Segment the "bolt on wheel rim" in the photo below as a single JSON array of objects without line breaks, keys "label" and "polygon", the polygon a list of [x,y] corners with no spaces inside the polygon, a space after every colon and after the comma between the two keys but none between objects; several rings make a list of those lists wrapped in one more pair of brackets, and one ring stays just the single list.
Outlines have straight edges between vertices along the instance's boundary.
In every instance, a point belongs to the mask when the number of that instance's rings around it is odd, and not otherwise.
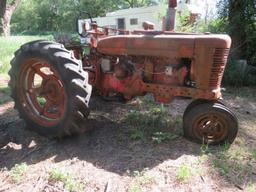
[{"label": "bolt on wheel rim", "polygon": [[219,113],[211,113],[207,114],[204,114],[197,118],[193,125],[193,130],[195,135],[198,139],[202,139],[204,143],[216,143],[221,141],[225,139],[228,133],[228,126],[223,115]]},{"label": "bolt on wheel rim", "polygon": [[30,118],[37,123],[43,126],[53,126],[59,123],[63,116],[65,112],[65,93],[63,85],[57,72],[49,63],[41,59],[34,58],[27,60],[22,67],[19,77],[19,85],[18,90],[23,107],[27,113]]}]

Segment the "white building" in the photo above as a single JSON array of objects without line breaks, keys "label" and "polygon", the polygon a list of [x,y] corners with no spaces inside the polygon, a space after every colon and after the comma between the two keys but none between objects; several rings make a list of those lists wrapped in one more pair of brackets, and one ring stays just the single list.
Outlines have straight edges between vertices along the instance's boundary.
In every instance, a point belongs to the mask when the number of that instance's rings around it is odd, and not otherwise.
[{"label": "white building", "polygon": [[[155,30],[162,30],[163,18],[166,14],[167,9],[167,5],[159,5],[157,6],[143,7],[137,8],[133,8],[118,10],[113,12],[107,13],[105,17],[101,17],[93,18],[93,21],[96,21],[99,26],[104,27],[108,27],[116,29],[133,30],[138,30],[143,29],[142,24],[145,20],[151,22],[155,24]],[[178,0],[177,12],[182,14],[184,12],[189,10],[190,14],[199,15],[203,17],[209,17],[212,13],[213,9],[215,8],[216,2],[213,0]]]},{"label": "white building", "polygon": [[93,21],[96,21],[98,25],[104,27],[108,27],[118,29],[130,30],[143,29],[142,24],[144,21],[148,21],[154,23],[155,25],[155,29],[157,30],[161,30],[162,28],[162,17],[164,16],[166,8],[165,6],[153,6],[149,7],[134,8],[119,10],[114,12],[108,13],[107,12],[106,17],[103,17],[93,18]]}]

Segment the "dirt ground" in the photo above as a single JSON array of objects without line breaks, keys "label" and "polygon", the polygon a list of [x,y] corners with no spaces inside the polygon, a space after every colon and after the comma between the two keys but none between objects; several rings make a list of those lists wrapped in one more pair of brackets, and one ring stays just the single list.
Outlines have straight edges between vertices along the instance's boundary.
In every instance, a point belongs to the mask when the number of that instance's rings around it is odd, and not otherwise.
[{"label": "dirt ground", "polygon": [[[128,191],[132,192],[149,191],[162,192],[177,191],[256,191],[256,109],[255,88],[243,88],[241,89],[228,89],[224,94],[224,98],[228,105],[238,116],[240,128],[237,139],[230,147],[215,147],[209,148],[191,142],[182,137],[182,134],[177,132],[176,137],[157,143],[149,139],[135,138],[131,134],[135,128],[125,121],[127,116],[133,109],[146,114],[145,104],[140,98],[126,104],[110,102],[105,102],[99,99],[93,99],[90,118],[93,122],[94,131],[86,134],[61,140],[50,140],[28,130],[23,120],[19,119],[18,114],[13,108],[13,101],[7,96],[8,90],[0,90],[1,103],[0,110],[0,191],[86,191],[101,191],[116,192]],[[182,115],[190,100],[175,100],[165,108],[176,130],[182,128]],[[9,82],[5,77],[0,79],[2,86]],[[63,170],[57,173],[59,177],[51,170]],[[16,169],[23,166],[24,170]]]}]

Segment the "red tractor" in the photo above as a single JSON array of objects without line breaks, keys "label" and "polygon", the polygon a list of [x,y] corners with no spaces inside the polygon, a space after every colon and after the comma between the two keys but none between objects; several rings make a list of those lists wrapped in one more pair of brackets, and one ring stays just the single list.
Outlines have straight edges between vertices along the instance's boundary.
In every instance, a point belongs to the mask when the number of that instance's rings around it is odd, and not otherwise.
[{"label": "red tractor", "polygon": [[[11,78],[10,85],[15,103],[15,107],[31,129],[41,134],[53,137],[60,137],[80,132],[86,128],[87,120],[89,113],[89,103],[92,90],[105,97],[117,95],[128,101],[137,96],[152,94],[155,100],[162,103],[169,103],[176,97],[192,98],[196,99],[186,108],[183,117],[183,127],[185,137],[198,143],[221,144],[227,142],[232,143],[236,136],[238,129],[238,123],[234,113],[221,102],[221,81],[227,61],[231,44],[231,38],[227,35],[180,33],[165,31],[153,31],[150,23],[144,23],[144,28],[149,30],[123,31],[100,27],[94,22],[82,22],[83,29],[79,29],[80,35],[89,39],[89,54],[85,54],[83,45],[65,47],[61,44],[42,40],[31,42],[24,45],[16,51],[15,56],[11,63],[12,67],[9,73]],[[110,35],[112,30],[119,33],[116,35]]]}]

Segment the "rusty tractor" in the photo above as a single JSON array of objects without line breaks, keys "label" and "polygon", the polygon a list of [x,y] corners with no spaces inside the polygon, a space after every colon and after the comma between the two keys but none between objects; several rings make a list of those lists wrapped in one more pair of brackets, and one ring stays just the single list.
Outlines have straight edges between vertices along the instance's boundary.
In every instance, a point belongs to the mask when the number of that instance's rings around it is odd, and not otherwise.
[{"label": "rusty tractor", "polygon": [[[170,103],[175,97],[194,98],[193,102],[188,105],[183,116],[184,137],[199,143],[220,144],[227,142],[232,143],[237,135],[238,127],[237,119],[233,112],[222,102],[221,83],[231,44],[231,40],[228,35],[181,33],[166,31],[155,31],[150,23],[145,22],[143,26],[146,30],[125,31],[101,27],[91,20],[78,20],[79,27],[78,31],[80,35],[88,41],[89,53],[84,52],[84,44],[73,46],[64,46],[58,43],[41,40],[35,41],[25,44],[16,52],[11,64],[10,77],[10,85],[15,103],[15,107],[31,129],[41,134],[53,137],[60,137],[78,133],[86,129],[87,118],[89,114],[89,103],[92,91],[106,98],[116,96],[128,101],[137,96],[143,96],[147,94],[152,94],[155,100],[162,103]],[[113,36],[113,31],[118,34]]]}]

